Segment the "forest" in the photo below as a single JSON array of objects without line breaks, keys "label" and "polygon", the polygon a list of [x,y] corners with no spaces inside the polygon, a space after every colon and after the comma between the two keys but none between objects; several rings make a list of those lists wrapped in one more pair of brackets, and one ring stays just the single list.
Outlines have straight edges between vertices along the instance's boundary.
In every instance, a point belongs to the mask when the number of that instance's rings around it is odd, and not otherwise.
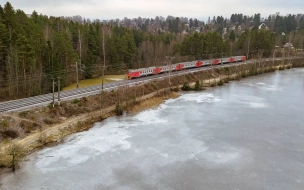
[{"label": "forest", "polygon": [[217,57],[235,55],[246,55],[249,59],[258,56],[270,57],[277,47],[281,47],[288,42],[293,43],[293,47],[297,49],[303,48],[304,38],[304,15],[270,16],[266,19],[260,17],[260,13],[252,16],[246,16],[242,14],[233,14],[229,19],[218,16],[205,22],[190,18],[168,16],[167,18],[159,17],[148,19],[142,18],[106,21],[83,19],[79,17],[59,17],[45,16],[34,11],[29,15],[25,14],[22,10],[16,9],[8,2],[0,7],[0,101],[33,96],[51,92],[53,79],[60,79],[62,88],[76,81],[76,66],[78,66],[80,79],[89,78],[100,76],[104,65],[106,74],[123,74],[129,69],[135,69],[141,67],[156,66],[166,64],[165,56],[175,56],[174,62],[204,59],[211,59]]}]

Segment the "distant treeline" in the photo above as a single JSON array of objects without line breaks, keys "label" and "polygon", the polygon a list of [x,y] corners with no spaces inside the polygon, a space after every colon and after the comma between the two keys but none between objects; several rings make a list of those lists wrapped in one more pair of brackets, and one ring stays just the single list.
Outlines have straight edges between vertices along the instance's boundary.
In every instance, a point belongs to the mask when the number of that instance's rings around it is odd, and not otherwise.
[{"label": "distant treeline", "polygon": [[[229,21],[219,16],[205,23],[197,20],[174,17],[150,19],[140,19],[109,22],[103,22],[96,20],[92,22],[85,19],[78,21],[65,17],[49,17],[38,13],[34,11],[30,16],[25,14],[22,10],[15,10],[8,1],[4,6],[0,6],[0,101],[10,99],[32,96],[51,92],[53,78],[60,77],[61,87],[68,85],[76,80],[76,61],[78,65],[80,78],[89,78],[100,75],[105,59],[106,73],[124,73],[127,69],[167,64],[164,56],[175,56],[174,62],[244,54],[250,57],[258,54],[266,56],[270,55],[276,45],[280,46],[289,40],[294,41],[294,46],[303,47],[304,19],[296,16],[281,17],[277,16],[274,21],[267,23],[270,29],[260,29],[258,20],[259,14],[248,18],[241,15],[233,15]],[[242,30],[232,29],[232,25],[243,25]],[[251,29],[251,19],[256,20]],[[287,34],[282,36],[280,32],[284,32]],[[270,28],[273,22],[273,29]],[[226,27],[226,33],[223,32]]]}]

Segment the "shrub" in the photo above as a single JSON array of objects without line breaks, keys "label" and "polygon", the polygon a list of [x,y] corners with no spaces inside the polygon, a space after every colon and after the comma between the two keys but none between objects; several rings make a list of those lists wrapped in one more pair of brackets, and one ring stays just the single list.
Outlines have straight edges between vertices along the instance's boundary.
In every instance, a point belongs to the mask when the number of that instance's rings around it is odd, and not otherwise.
[{"label": "shrub", "polygon": [[2,138],[6,139],[9,138],[14,139],[18,137],[18,132],[13,130],[4,130],[6,131],[1,131],[0,133],[2,137]]},{"label": "shrub", "polygon": [[42,144],[42,145],[46,144],[46,137],[45,133],[40,132],[38,139],[38,142]]},{"label": "shrub", "polygon": [[115,112],[117,116],[119,116],[123,114],[123,110],[120,104],[118,103],[117,103],[115,108]]},{"label": "shrub", "polygon": [[44,118],[43,121],[44,123],[48,124],[48,125],[56,123],[51,119],[47,118]]},{"label": "shrub", "polygon": [[8,127],[9,126],[7,121],[5,120],[0,120],[0,130],[6,130]]},{"label": "shrub", "polygon": [[188,83],[186,82],[185,82],[182,87],[183,92],[184,91],[188,91],[191,90],[191,89]]},{"label": "shrub", "polygon": [[26,117],[28,115],[29,111],[22,111],[24,112],[20,112],[19,115],[21,117]]},{"label": "shrub", "polygon": [[[0,152],[0,168],[4,167],[8,167],[7,166],[5,158],[5,155],[4,154]],[[1,188],[1,183],[0,186]]]},{"label": "shrub", "polygon": [[38,125],[35,123],[34,123],[27,121],[21,121],[20,126],[24,131],[26,133],[30,133],[34,130],[37,130],[38,129]]},{"label": "shrub", "polygon": [[13,143],[9,145],[6,151],[6,153],[10,158],[10,163],[9,167],[11,167],[14,172],[18,166],[22,158],[25,154],[24,148],[20,145],[16,143]]},{"label": "shrub", "polygon": [[87,102],[88,101],[87,97],[83,97],[80,99],[84,102]]},{"label": "shrub", "polygon": [[84,127],[84,122],[79,121],[78,123],[77,121],[76,127],[75,125],[76,130],[81,131]]},{"label": "shrub", "polygon": [[82,108],[72,107],[65,107],[65,115],[67,116],[71,116],[80,114],[84,112],[85,110],[85,108],[84,110],[82,106]]},{"label": "shrub", "polygon": [[195,84],[194,90],[198,91],[202,89],[201,86],[200,81],[198,79]]},{"label": "shrub", "polygon": [[135,105],[137,101],[136,100],[136,95],[134,93],[132,96],[132,101],[134,105]]},{"label": "shrub", "polygon": [[73,100],[73,103],[76,104],[80,102],[77,98]]},{"label": "shrub", "polygon": [[48,106],[49,110],[51,110],[55,107],[53,107],[53,103],[50,103]]},{"label": "shrub", "polygon": [[157,88],[157,86],[155,82],[153,80],[150,84],[155,91]]},{"label": "shrub", "polygon": [[222,80],[220,80],[218,84],[220,86],[222,86],[224,84]]}]

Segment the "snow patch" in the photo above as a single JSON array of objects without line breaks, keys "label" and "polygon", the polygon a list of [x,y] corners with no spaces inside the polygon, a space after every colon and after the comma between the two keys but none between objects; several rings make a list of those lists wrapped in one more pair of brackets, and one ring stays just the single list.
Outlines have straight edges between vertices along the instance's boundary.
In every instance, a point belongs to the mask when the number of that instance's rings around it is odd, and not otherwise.
[{"label": "snow patch", "polygon": [[69,167],[75,166],[88,161],[90,159],[102,154],[106,152],[114,152],[118,150],[126,150],[131,148],[131,143],[126,140],[130,137],[128,130],[120,127],[125,124],[116,122],[112,122],[111,125],[105,125],[104,127],[100,128],[95,127],[88,131],[87,130],[85,136],[80,135],[76,135],[67,140],[67,143],[60,145],[55,148],[53,148],[42,150],[42,154],[39,155],[39,159],[36,163],[37,168],[39,168],[44,172],[50,171],[50,168],[56,167],[56,163],[59,161],[62,162],[66,162],[66,166]]},{"label": "snow patch", "polygon": [[160,116],[159,111],[162,109],[164,109],[169,106],[163,104],[156,110],[150,110],[144,111],[140,113],[135,116],[134,117],[135,120],[142,122],[143,125],[157,124],[162,123],[166,123],[167,121],[167,120]]},{"label": "snow patch", "polygon": [[181,98],[184,102],[188,102],[205,103],[213,103],[221,101],[222,100],[218,98],[213,95],[214,94],[208,93],[203,93],[199,94],[187,94],[182,96]]}]

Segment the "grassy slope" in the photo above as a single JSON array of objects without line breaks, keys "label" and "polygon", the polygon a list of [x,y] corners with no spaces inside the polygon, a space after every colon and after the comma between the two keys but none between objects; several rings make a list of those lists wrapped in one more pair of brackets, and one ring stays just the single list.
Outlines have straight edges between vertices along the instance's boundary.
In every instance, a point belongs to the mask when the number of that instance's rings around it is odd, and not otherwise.
[{"label": "grassy slope", "polygon": [[[102,82],[102,77],[96,77],[98,78],[87,79],[79,81],[79,87],[85,87],[95,85],[101,84]],[[106,83],[113,82],[117,80],[121,80],[126,79],[126,75],[105,75],[104,83]],[[68,86],[62,89],[64,90],[62,91],[74,89],[76,88],[76,83],[73,84]]]}]

